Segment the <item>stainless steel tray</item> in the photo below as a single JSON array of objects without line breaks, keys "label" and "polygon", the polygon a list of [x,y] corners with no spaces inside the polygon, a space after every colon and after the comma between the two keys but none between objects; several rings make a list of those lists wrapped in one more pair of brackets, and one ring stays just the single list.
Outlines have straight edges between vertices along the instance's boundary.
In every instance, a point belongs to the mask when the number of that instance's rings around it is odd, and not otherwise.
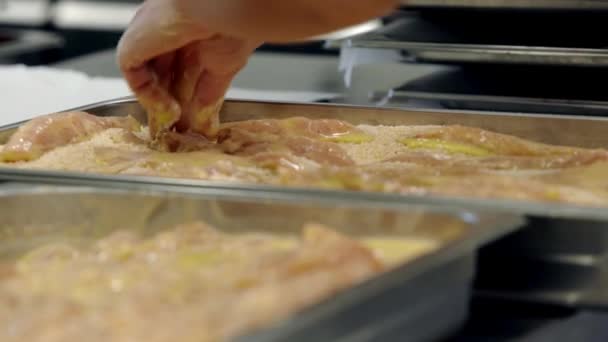
[{"label": "stainless steel tray", "polygon": [[[72,185],[83,185],[122,189],[173,191],[189,194],[251,196],[279,198],[286,202],[300,203],[312,200],[331,205],[361,201],[368,207],[397,209],[407,205],[420,204],[442,208],[524,214],[532,219],[531,224],[519,234],[518,241],[526,241],[527,249],[519,249],[520,242],[514,243],[508,248],[497,249],[497,252],[517,250],[522,256],[537,257],[553,257],[574,254],[590,257],[598,257],[597,247],[589,241],[599,241],[608,251],[608,210],[563,204],[502,200],[425,196],[407,196],[396,194],[319,190],[164,178],[104,175],[0,168],[0,179],[28,183]],[[284,118],[296,116],[343,119],[355,124],[418,125],[428,125],[457,124],[478,127],[547,143],[587,147],[608,147],[608,118],[543,115],[533,115],[461,111],[417,111],[392,108],[361,107],[339,105],[244,101],[228,100],[223,108],[222,115],[224,121],[233,121],[262,118]],[[143,121],[145,117],[143,110],[131,97],[78,108],[100,116],[118,116],[130,114]],[[527,299],[573,306],[584,306],[590,303],[573,300],[570,295],[546,293],[540,295],[538,291],[526,291],[514,286],[510,293]],[[595,278],[590,278],[582,287],[578,285],[569,292],[583,293],[593,286],[600,286]],[[0,143],[6,140],[21,123],[0,128]],[[510,269],[515,277],[521,277],[524,282],[526,274],[518,274],[518,258],[510,258],[514,264]],[[608,291],[601,291],[602,299],[595,302],[608,309]],[[584,230],[589,239],[578,239],[582,227],[588,227]],[[480,269],[481,274],[491,274],[492,269]],[[499,295],[505,295],[508,291],[502,287]],[[485,288],[488,294],[494,288]]]},{"label": "stainless steel tray", "polygon": [[445,337],[465,321],[474,271],[475,251],[478,247],[511,231],[521,224],[521,220],[510,215],[477,215],[464,211],[441,211],[423,206],[404,205],[398,210],[367,207],[364,202],[343,203],[338,206],[314,202],[288,203],[278,198],[224,194],[220,196],[208,195],[188,195],[164,192],[109,190],[86,188],[37,187],[27,190],[17,188],[0,190],[0,256],[6,260],[46,243],[75,239],[89,241],[105,235],[116,229],[130,229],[145,235],[179,224],[202,220],[226,231],[260,231],[278,234],[297,231],[307,222],[316,222],[328,225],[350,236],[364,236],[372,232],[395,236],[428,237],[436,240],[442,246],[438,250],[417,258],[402,266],[343,292],[284,321],[248,336],[244,336],[238,341],[360,341],[383,340],[433,341]]},{"label": "stainless steel tray", "polygon": [[[222,120],[226,122],[265,118],[286,118],[294,116],[313,118],[331,118],[345,120],[354,124],[391,125],[441,125],[456,124],[477,127],[546,143],[593,148],[608,148],[608,136],[604,135],[608,128],[608,118],[523,114],[438,110],[431,111],[323,104],[227,100],[222,110]],[[303,198],[316,197],[329,201],[341,201],[353,198],[365,199],[387,206],[399,206],[404,202],[477,209],[481,210],[504,211],[549,217],[574,218],[608,221],[608,211],[603,209],[551,203],[430,196],[410,196],[391,194],[277,187],[266,185],[215,182],[196,180],[137,176],[105,175],[58,171],[26,170],[3,167],[0,171],[0,179],[19,182],[101,186],[121,188],[128,187],[150,189],[171,189],[187,192],[210,191],[215,192],[262,193]],[[145,112],[133,98],[128,97],[85,106],[73,110],[82,110],[98,116],[122,116],[131,115],[142,122],[146,121]],[[0,127],[0,144],[4,143],[25,121]]]}]

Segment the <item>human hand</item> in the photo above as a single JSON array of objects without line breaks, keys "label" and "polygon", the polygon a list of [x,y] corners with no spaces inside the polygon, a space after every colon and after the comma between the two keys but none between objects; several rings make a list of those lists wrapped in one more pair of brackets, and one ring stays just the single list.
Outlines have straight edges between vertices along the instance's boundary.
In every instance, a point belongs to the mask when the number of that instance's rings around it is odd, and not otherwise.
[{"label": "human hand", "polygon": [[120,68],[130,87],[148,113],[148,122],[152,139],[156,138],[163,132],[174,128],[181,132],[192,132],[212,137],[217,133],[219,122],[218,114],[226,91],[235,75],[246,64],[248,57],[262,42],[232,37],[210,30],[203,24],[178,8],[173,0],[148,0],[141,7],[119,43],[118,50],[118,59]]}]

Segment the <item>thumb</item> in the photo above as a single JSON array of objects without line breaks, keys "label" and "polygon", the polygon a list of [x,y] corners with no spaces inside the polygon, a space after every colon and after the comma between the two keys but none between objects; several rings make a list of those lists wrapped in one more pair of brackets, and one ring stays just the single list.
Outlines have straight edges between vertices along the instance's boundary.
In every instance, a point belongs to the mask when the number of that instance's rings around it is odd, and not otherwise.
[{"label": "thumb", "polygon": [[201,68],[189,102],[184,108],[180,121],[177,126],[179,130],[189,130],[210,137],[215,136],[219,128],[219,114],[225,95],[228,90],[233,79],[236,75],[246,64],[250,55],[262,43],[217,35],[211,39],[199,42],[198,47],[198,58]]}]

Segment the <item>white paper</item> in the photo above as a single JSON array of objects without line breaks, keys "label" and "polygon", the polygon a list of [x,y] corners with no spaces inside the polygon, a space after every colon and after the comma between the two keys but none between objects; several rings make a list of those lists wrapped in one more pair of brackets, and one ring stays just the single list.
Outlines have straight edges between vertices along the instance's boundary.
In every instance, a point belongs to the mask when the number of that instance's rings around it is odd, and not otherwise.
[{"label": "white paper", "polygon": [[31,68],[19,65],[17,66],[0,66],[0,99],[2,103],[0,114],[0,124],[4,125],[32,118],[41,115],[64,110],[109,99],[127,96],[131,94],[125,82],[120,79],[102,78],[91,78],[84,74],[76,72],[40,67]]}]

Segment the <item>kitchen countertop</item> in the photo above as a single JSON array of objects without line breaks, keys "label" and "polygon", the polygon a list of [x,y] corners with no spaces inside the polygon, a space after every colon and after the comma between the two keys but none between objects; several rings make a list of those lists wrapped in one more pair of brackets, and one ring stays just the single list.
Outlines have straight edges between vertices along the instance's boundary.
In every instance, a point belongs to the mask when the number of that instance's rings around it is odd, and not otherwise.
[{"label": "kitchen countertop", "polygon": [[[250,59],[248,64],[237,76],[233,82],[234,87],[242,89],[250,89],[270,91],[295,91],[336,93],[345,95],[353,103],[364,102],[371,91],[385,90],[398,86],[407,81],[422,77],[441,68],[435,66],[398,64],[389,62],[376,65],[367,64],[357,66],[353,72],[351,86],[345,88],[344,75],[339,71],[340,59],[335,56],[325,56],[305,54],[262,52],[256,52]],[[59,68],[80,71],[92,76],[113,77],[121,77],[115,61],[115,51],[107,50],[76,58],[58,63],[52,66]]]}]

